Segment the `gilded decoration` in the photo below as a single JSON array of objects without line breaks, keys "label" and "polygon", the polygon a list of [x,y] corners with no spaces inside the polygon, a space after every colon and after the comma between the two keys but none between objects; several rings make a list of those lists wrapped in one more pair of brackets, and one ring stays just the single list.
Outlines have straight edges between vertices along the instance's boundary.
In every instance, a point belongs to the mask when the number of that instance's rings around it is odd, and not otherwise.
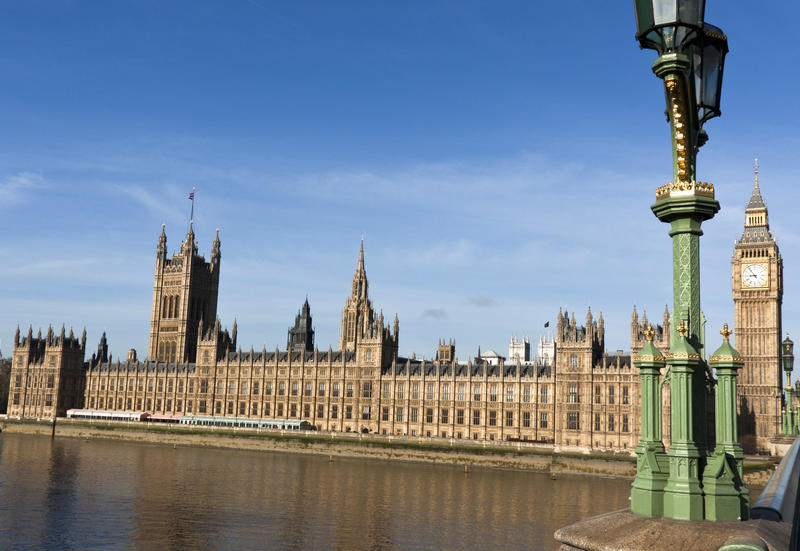
[{"label": "gilded decoration", "polygon": [[688,141],[686,124],[688,123],[684,119],[687,112],[685,101],[685,94],[678,78],[674,77],[665,79],[665,84],[669,92],[671,114],[674,125],[675,148],[677,169],[677,181],[682,182],[687,180],[689,166],[689,162],[687,156],[689,146]]},{"label": "gilded decoration", "polygon": [[665,361],[666,358],[663,356],[643,355],[639,355],[635,357],[636,362],[637,361],[656,361],[660,362]]},{"label": "gilded decoration", "polygon": [[670,197],[676,197],[698,195],[714,198],[714,187],[712,183],[706,182],[680,182],[672,183],[659,187],[656,191],[656,199],[658,200]]},{"label": "gilded decoration", "polygon": [[713,356],[709,358],[709,362],[728,361],[733,361],[740,362],[744,361],[743,357],[737,356],[725,355],[727,356]]},{"label": "gilded decoration", "polygon": [[700,355],[696,353],[670,353],[666,355],[666,358],[671,359],[699,359]]}]

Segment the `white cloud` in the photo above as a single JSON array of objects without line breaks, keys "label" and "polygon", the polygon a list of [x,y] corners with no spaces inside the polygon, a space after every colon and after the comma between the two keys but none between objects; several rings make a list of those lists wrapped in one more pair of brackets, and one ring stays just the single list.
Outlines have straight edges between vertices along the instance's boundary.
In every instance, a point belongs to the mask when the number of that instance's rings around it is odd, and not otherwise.
[{"label": "white cloud", "polygon": [[16,174],[7,176],[0,181],[0,206],[16,205],[27,201],[34,191],[45,187],[45,179],[39,174],[31,172],[20,172]]},{"label": "white cloud", "polygon": [[181,217],[182,213],[177,207],[177,191],[169,187],[165,186],[156,191],[137,185],[114,185],[113,189],[120,193],[129,197],[149,211],[153,215],[159,215],[169,219],[176,219]]}]

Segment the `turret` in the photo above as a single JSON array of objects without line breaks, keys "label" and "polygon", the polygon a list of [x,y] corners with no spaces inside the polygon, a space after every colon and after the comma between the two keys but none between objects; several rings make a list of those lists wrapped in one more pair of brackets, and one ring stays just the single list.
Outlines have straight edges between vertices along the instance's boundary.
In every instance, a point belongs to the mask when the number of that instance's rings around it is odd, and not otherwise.
[{"label": "turret", "polygon": [[14,347],[18,347],[20,343],[20,330],[19,325],[18,325],[15,332],[14,341]]},{"label": "turret", "polygon": [[182,246],[182,252],[186,257],[191,257],[197,254],[197,247],[195,239],[195,235],[193,229],[193,222],[194,221],[190,220],[189,228],[187,232],[186,237]]},{"label": "turret", "polygon": [[104,331],[98,344],[96,358],[99,363],[105,363],[109,361],[107,339]]},{"label": "turret", "polygon": [[218,265],[221,257],[220,246],[219,232],[219,228],[216,228],[216,233],[215,238],[212,243],[211,258],[211,262],[214,266]]},{"label": "turret", "polygon": [[236,318],[235,317],[232,329],[231,337],[231,341],[234,347],[236,347],[238,332],[238,327]]},{"label": "turret", "polygon": [[162,230],[158,240],[157,251],[157,261],[165,261],[167,256],[167,238],[165,232],[165,224],[162,224]]},{"label": "turret", "polygon": [[604,342],[604,320],[603,315],[601,310],[598,321],[598,337],[601,342]]}]

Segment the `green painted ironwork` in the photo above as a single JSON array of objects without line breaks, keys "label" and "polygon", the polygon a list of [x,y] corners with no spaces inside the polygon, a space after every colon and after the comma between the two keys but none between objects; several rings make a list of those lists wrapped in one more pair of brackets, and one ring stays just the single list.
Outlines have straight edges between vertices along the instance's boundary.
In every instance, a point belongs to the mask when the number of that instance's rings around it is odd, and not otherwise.
[{"label": "green painted ironwork", "polygon": [[782,434],[791,435],[797,434],[795,427],[795,411],[793,405],[793,389],[790,385],[785,388],[786,396],[786,406],[782,414]]},{"label": "green painted ironwork", "polygon": [[666,485],[669,469],[669,465],[662,439],[661,388],[659,382],[660,374],[665,365],[665,360],[660,351],[652,343],[653,334],[652,328],[648,327],[646,344],[634,359],[634,365],[639,369],[641,386],[641,437],[636,449],[637,459],[637,472],[632,486],[631,501],[631,508],[634,513],[653,518],[664,516],[664,489]]},{"label": "green painted ironwork", "polygon": [[702,367],[702,362],[696,349],[692,346],[687,337],[685,325],[682,321],[681,328],[683,334],[679,334],[665,361],[670,371],[670,391],[671,409],[670,414],[671,444],[667,453],[669,460],[669,473],[664,492],[664,517],[683,520],[704,520],[704,502],[700,476],[705,465],[705,450],[702,444],[702,439],[697,431],[698,426],[705,426],[697,420],[698,410],[693,399],[696,394],[697,373]]},{"label": "green painted ironwork", "polygon": [[717,381],[715,401],[715,416],[717,444],[713,454],[709,458],[703,474],[703,489],[705,496],[705,519],[715,521],[748,520],[750,507],[749,491],[743,482],[743,451],[738,441],[737,386],[738,371],[743,367],[744,363],[740,355],[731,345],[728,339],[731,333],[726,324],[722,332],[724,339],[723,343],[710,359],[709,364],[716,371]]}]

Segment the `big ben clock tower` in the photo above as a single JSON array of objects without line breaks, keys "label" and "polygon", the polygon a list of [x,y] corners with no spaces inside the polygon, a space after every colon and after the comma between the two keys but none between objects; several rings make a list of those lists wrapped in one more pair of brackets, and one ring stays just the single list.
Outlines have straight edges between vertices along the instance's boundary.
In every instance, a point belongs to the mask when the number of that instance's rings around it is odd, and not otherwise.
[{"label": "big ben clock tower", "polygon": [[781,314],[783,287],[783,264],[777,244],[769,229],[767,208],[760,191],[758,176],[758,163],[756,159],[754,188],[745,212],[744,233],[736,243],[732,261],[732,281],[734,306],[735,344],[745,363],[739,378],[739,416],[740,440],[746,452],[767,451],[770,438],[781,432],[782,382],[780,360]]}]

